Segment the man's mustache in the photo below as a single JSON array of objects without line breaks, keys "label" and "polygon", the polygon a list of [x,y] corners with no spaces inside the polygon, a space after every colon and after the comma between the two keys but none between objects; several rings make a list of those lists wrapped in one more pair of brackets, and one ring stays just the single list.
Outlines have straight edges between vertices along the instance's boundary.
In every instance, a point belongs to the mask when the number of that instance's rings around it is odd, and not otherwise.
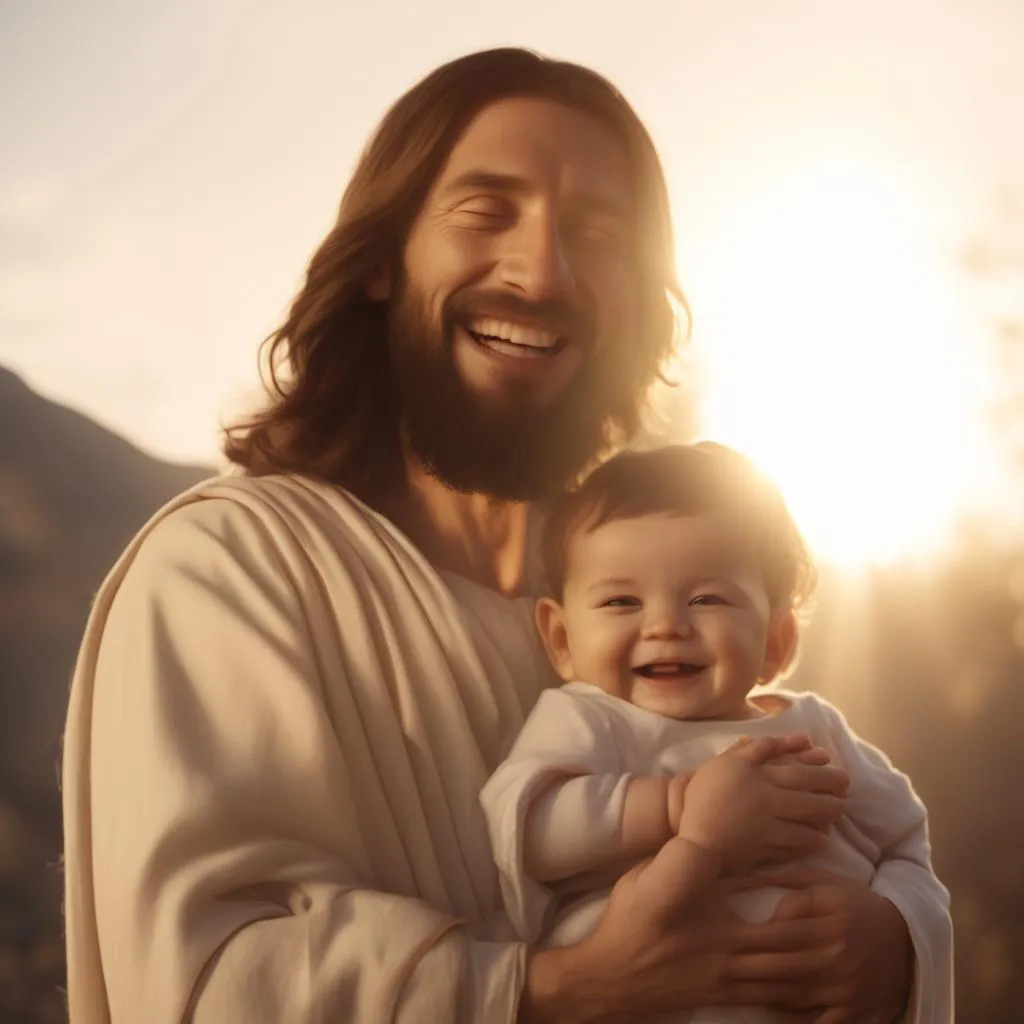
[{"label": "man's mustache", "polygon": [[588,348],[592,346],[596,335],[596,324],[592,315],[588,311],[569,301],[559,298],[531,301],[507,292],[481,291],[459,291],[446,302],[444,312],[446,324],[479,317],[522,322],[546,329]]}]

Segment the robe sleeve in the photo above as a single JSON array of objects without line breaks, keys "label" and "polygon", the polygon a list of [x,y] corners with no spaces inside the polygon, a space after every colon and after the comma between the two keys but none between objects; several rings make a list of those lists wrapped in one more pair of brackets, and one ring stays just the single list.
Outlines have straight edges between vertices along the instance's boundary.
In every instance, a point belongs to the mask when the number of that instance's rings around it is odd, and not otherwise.
[{"label": "robe sleeve", "polygon": [[[328,710],[323,671],[303,603],[321,599],[299,583],[264,521],[236,502],[212,499],[174,510],[153,528],[124,573],[99,632],[91,707],[88,742],[74,741],[89,757],[70,769],[86,773],[87,813],[73,806],[74,833],[68,848],[78,879],[91,868],[91,898],[107,1013],[75,1012],[77,995],[91,983],[77,967],[69,973],[69,996],[74,1024],[165,1024],[398,1022],[404,1024],[440,1021],[504,1024],[514,1021],[525,972],[525,945],[475,941],[460,921],[413,897],[374,890],[374,848],[354,794],[359,784]],[[90,901],[76,882],[69,915],[69,961],[89,963],[75,954]]]},{"label": "robe sleeve", "polygon": [[954,1017],[953,982],[953,941],[949,893],[933,872],[926,811],[907,776],[895,769],[885,754],[853,733],[840,711],[819,699],[834,746],[852,779],[845,814],[856,830],[877,846],[881,854],[870,888],[894,903],[906,922],[915,950],[914,981],[904,1021],[908,1024],[952,1024]]},{"label": "robe sleeve", "polygon": [[528,876],[524,858],[528,813],[531,845],[535,859],[546,866],[547,876],[561,878],[591,870],[596,864],[621,855],[621,828],[626,792],[631,776],[622,772],[616,739],[608,721],[584,699],[562,689],[544,690],[505,761],[498,768],[481,791],[481,802],[487,819],[506,910],[517,935],[532,944],[540,938],[547,915],[556,898],[553,888]]}]

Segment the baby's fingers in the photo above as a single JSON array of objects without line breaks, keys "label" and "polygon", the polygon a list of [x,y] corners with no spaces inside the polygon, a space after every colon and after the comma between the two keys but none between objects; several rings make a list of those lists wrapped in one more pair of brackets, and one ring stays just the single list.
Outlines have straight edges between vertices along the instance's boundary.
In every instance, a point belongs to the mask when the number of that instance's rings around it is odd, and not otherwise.
[{"label": "baby's fingers", "polygon": [[776,817],[784,821],[813,826],[831,825],[839,821],[845,811],[845,799],[828,794],[793,791],[778,794],[778,802],[771,805]]},{"label": "baby's fingers", "polygon": [[833,765],[815,765],[799,763],[777,764],[769,763],[762,770],[765,778],[775,786],[781,789],[844,796],[849,786],[849,774],[843,769]]},{"label": "baby's fingers", "polygon": [[763,764],[775,758],[808,750],[812,745],[809,737],[805,734],[791,734],[793,735],[761,737],[754,739],[747,737],[730,747],[728,752],[739,752],[752,763]]}]

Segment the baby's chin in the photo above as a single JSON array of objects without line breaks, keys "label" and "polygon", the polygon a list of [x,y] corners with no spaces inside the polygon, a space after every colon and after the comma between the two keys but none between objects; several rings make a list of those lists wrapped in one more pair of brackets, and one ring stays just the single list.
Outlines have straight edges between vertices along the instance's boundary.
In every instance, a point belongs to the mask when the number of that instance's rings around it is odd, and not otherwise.
[{"label": "baby's chin", "polygon": [[702,699],[703,695],[685,692],[685,688],[681,686],[683,692],[668,690],[662,687],[633,686],[628,694],[623,695],[623,699],[644,710],[681,721],[738,721],[761,717],[766,713],[747,697],[743,696],[727,701]]}]

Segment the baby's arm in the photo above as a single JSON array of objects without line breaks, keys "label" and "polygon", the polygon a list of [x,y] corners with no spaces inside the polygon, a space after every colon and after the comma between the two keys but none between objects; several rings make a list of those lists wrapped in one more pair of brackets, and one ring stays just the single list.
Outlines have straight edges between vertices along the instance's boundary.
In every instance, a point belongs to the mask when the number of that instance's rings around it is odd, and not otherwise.
[{"label": "baby's arm", "polygon": [[480,800],[486,818],[506,910],[518,934],[529,942],[538,938],[555,893],[545,882],[576,874],[602,862],[599,853],[615,847],[629,778],[624,772],[618,744],[604,709],[571,690],[561,689],[544,690],[507,756],[482,789]]},{"label": "baby's arm", "polygon": [[[665,776],[635,777],[627,775],[589,774],[562,778],[551,783],[530,805],[524,822],[523,841],[524,864],[527,874],[537,881],[548,882],[652,855],[673,835],[678,824],[679,814],[673,819],[670,809],[669,791],[682,791],[689,776],[678,776],[675,780]],[[681,796],[676,799],[681,808]]]},{"label": "baby's arm", "polygon": [[[530,806],[523,826],[524,869],[533,880],[548,882],[654,855],[679,831],[691,772],[674,776],[635,777],[591,774],[555,780]],[[843,806],[837,798],[846,780],[835,773],[819,771],[830,760],[827,751],[813,746],[805,735],[773,738],[743,777],[750,792],[743,794],[746,803],[755,805],[742,853],[727,850],[729,863],[744,867],[813,852],[826,842],[820,832],[839,817]]]}]

